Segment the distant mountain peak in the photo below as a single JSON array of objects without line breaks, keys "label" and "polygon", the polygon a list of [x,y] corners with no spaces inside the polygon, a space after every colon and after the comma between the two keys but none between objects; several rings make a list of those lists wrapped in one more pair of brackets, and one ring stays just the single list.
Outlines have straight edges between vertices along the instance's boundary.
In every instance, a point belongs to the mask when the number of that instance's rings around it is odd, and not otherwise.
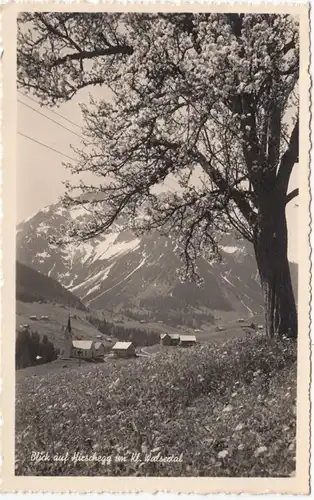
[{"label": "distant mountain peak", "polygon": [[17,230],[17,256],[21,262],[42,273],[55,279],[92,307],[114,310],[129,310],[141,315],[176,315],[183,311],[187,314],[211,316],[213,310],[240,310],[241,314],[261,311],[262,297],[254,258],[250,245],[244,241],[237,241],[229,232],[221,239],[222,261],[217,264],[201,258],[198,265],[205,284],[202,288],[193,283],[180,283],[177,277],[177,269],[181,266],[176,253],[177,242],[170,238],[165,238],[156,232],[139,237],[126,230],[122,230],[117,222],[110,231],[89,241],[76,245],[72,244],[59,248],[49,247],[48,238],[62,236],[62,228],[69,221],[87,223],[90,213],[81,205],[66,208],[59,202],[39,210],[33,217],[19,223]]}]

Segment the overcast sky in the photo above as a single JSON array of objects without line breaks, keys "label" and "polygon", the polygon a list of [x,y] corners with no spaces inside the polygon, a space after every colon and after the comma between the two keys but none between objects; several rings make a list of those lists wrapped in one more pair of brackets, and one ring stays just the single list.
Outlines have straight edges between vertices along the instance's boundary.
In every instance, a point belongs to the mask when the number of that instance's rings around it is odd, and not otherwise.
[{"label": "overcast sky", "polygon": [[[64,188],[62,181],[70,178],[70,174],[62,164],[69,159],[18,134],[17,141],[17,223],[35,213],[45,206],[56,202],[60,196],[64,194]],[[17,125],[18,132],[26,135],[68,156],[74,156],[70,146],[80,146],[80,138],[19,102]],[[82,123],[81,114],[78,102],[88,103],[88,96],[91,91],[94,97],[100,97],[105,96],[106,90],[102,88],[92,89],[88,88],[79,93],[77,97],[57,108],[51,108],[78,125],[78,127],[55,115],[47,108],[41,107],[27,97],[18,93],[18,99],[29,106],[75,132],[81,134],[80,127]],[[297,249],[297,243],[298,239],[295,235],[298,211],[297,198],[287,205],[287,215],[289,235],[289,259],[298,262]],[[290,189],[297,187],[297,167],[292,174],[290,185]],[[291,235],[294,228],[294,236]]]}]

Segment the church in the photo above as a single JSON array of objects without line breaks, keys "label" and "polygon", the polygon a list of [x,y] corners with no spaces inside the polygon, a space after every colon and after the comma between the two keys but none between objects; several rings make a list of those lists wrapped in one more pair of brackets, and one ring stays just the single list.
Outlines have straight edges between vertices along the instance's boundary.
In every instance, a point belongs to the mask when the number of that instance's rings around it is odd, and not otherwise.
[{"label": "church", "polygon": [[99,357],[99,346],[95,346],[95,342],[92,340],[77,340],[73,339],[73,336],[71,322],[71,318],[69,314],[67,326],[64,332],[64,339],[63,348],[61,352],[61,358],[64,359],[74,358],[83,359],[93,359]]}]

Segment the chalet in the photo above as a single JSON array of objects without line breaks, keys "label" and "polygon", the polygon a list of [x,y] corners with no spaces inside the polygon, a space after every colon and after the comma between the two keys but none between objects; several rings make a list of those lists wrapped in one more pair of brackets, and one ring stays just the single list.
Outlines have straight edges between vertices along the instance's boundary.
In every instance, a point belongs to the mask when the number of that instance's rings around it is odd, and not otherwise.
[{"label": "chalet", "polygon": [[135,356],[135,347],[133,343],[131,342],[117,342],[112,348],[112,353],[116,355],[118,357],[130,357]]},{"label": "chalet", "polygon": [[72,348],[71,357],[86,359],[92,359],[94,356],[94,342],[91,340],[73,340],[72,343]]},{"label": "chalet", "polygon": [[171,345],[172,341],[171,343],[171,336],[169,334],[165,333],[166,334],[160,334],[160,344],[163,345],[169,345],[167,346]]},{"label": "chalet", "polygon": [[171,339],[171,345],[178,345],[180,341],[180,335],[178,334],[169,334]]},{"label": "chalet", "polygon": [[94,347],[94,357],[96,358],[100,358],[104,356],[105,352],[105,347],[103,343],[101,342],[95,342]]},{"label": "chalet", "polygon": [[192,346],[196,344],[196,337],[193,335],[180,335],[180,345],[184,347],[187,347]]},{"label": "chalet", "polygon": [[37,320],[38,319],[36,315],[32,315],[28,318],[32,320]]}]

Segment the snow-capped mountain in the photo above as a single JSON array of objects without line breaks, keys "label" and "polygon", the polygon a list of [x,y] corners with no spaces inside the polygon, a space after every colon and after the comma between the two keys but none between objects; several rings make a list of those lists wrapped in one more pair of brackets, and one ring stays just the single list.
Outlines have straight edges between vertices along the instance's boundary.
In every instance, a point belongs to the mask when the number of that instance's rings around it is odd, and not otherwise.
[{"label": "snow-capped mountain", "polygon": [[119,232],[119,226],[115,225],[111,233],[96,238],[79,246],[70,245],[64,248],[53,248],[49,246],[48,236],[59,235],[68,218],[76,219],[82,223],[86,222],[88,215],[83,207],[67,209],[58,203],[40,210],[37,214],[20,223],[17,228],[17,260],[58,281],[64,286],[81,298],[83,302],[93,308],[112,310],[130,311],[161,319],[177,312],[184,315],[203,315],[209,318],[213,310],[229,311],[233,309],[245,316],[261,311],[262,297],[255,261],[249,243],[235,241],[231,235],[226,235],[222,249],[222,263],[212,263],[200,258],[199,269],[205,281],[204,286],[200,287],[193,283],[179,283],[175,271],[181,266],[174,251],[176,243],[155,233],[136,238],[130,231]]}]

